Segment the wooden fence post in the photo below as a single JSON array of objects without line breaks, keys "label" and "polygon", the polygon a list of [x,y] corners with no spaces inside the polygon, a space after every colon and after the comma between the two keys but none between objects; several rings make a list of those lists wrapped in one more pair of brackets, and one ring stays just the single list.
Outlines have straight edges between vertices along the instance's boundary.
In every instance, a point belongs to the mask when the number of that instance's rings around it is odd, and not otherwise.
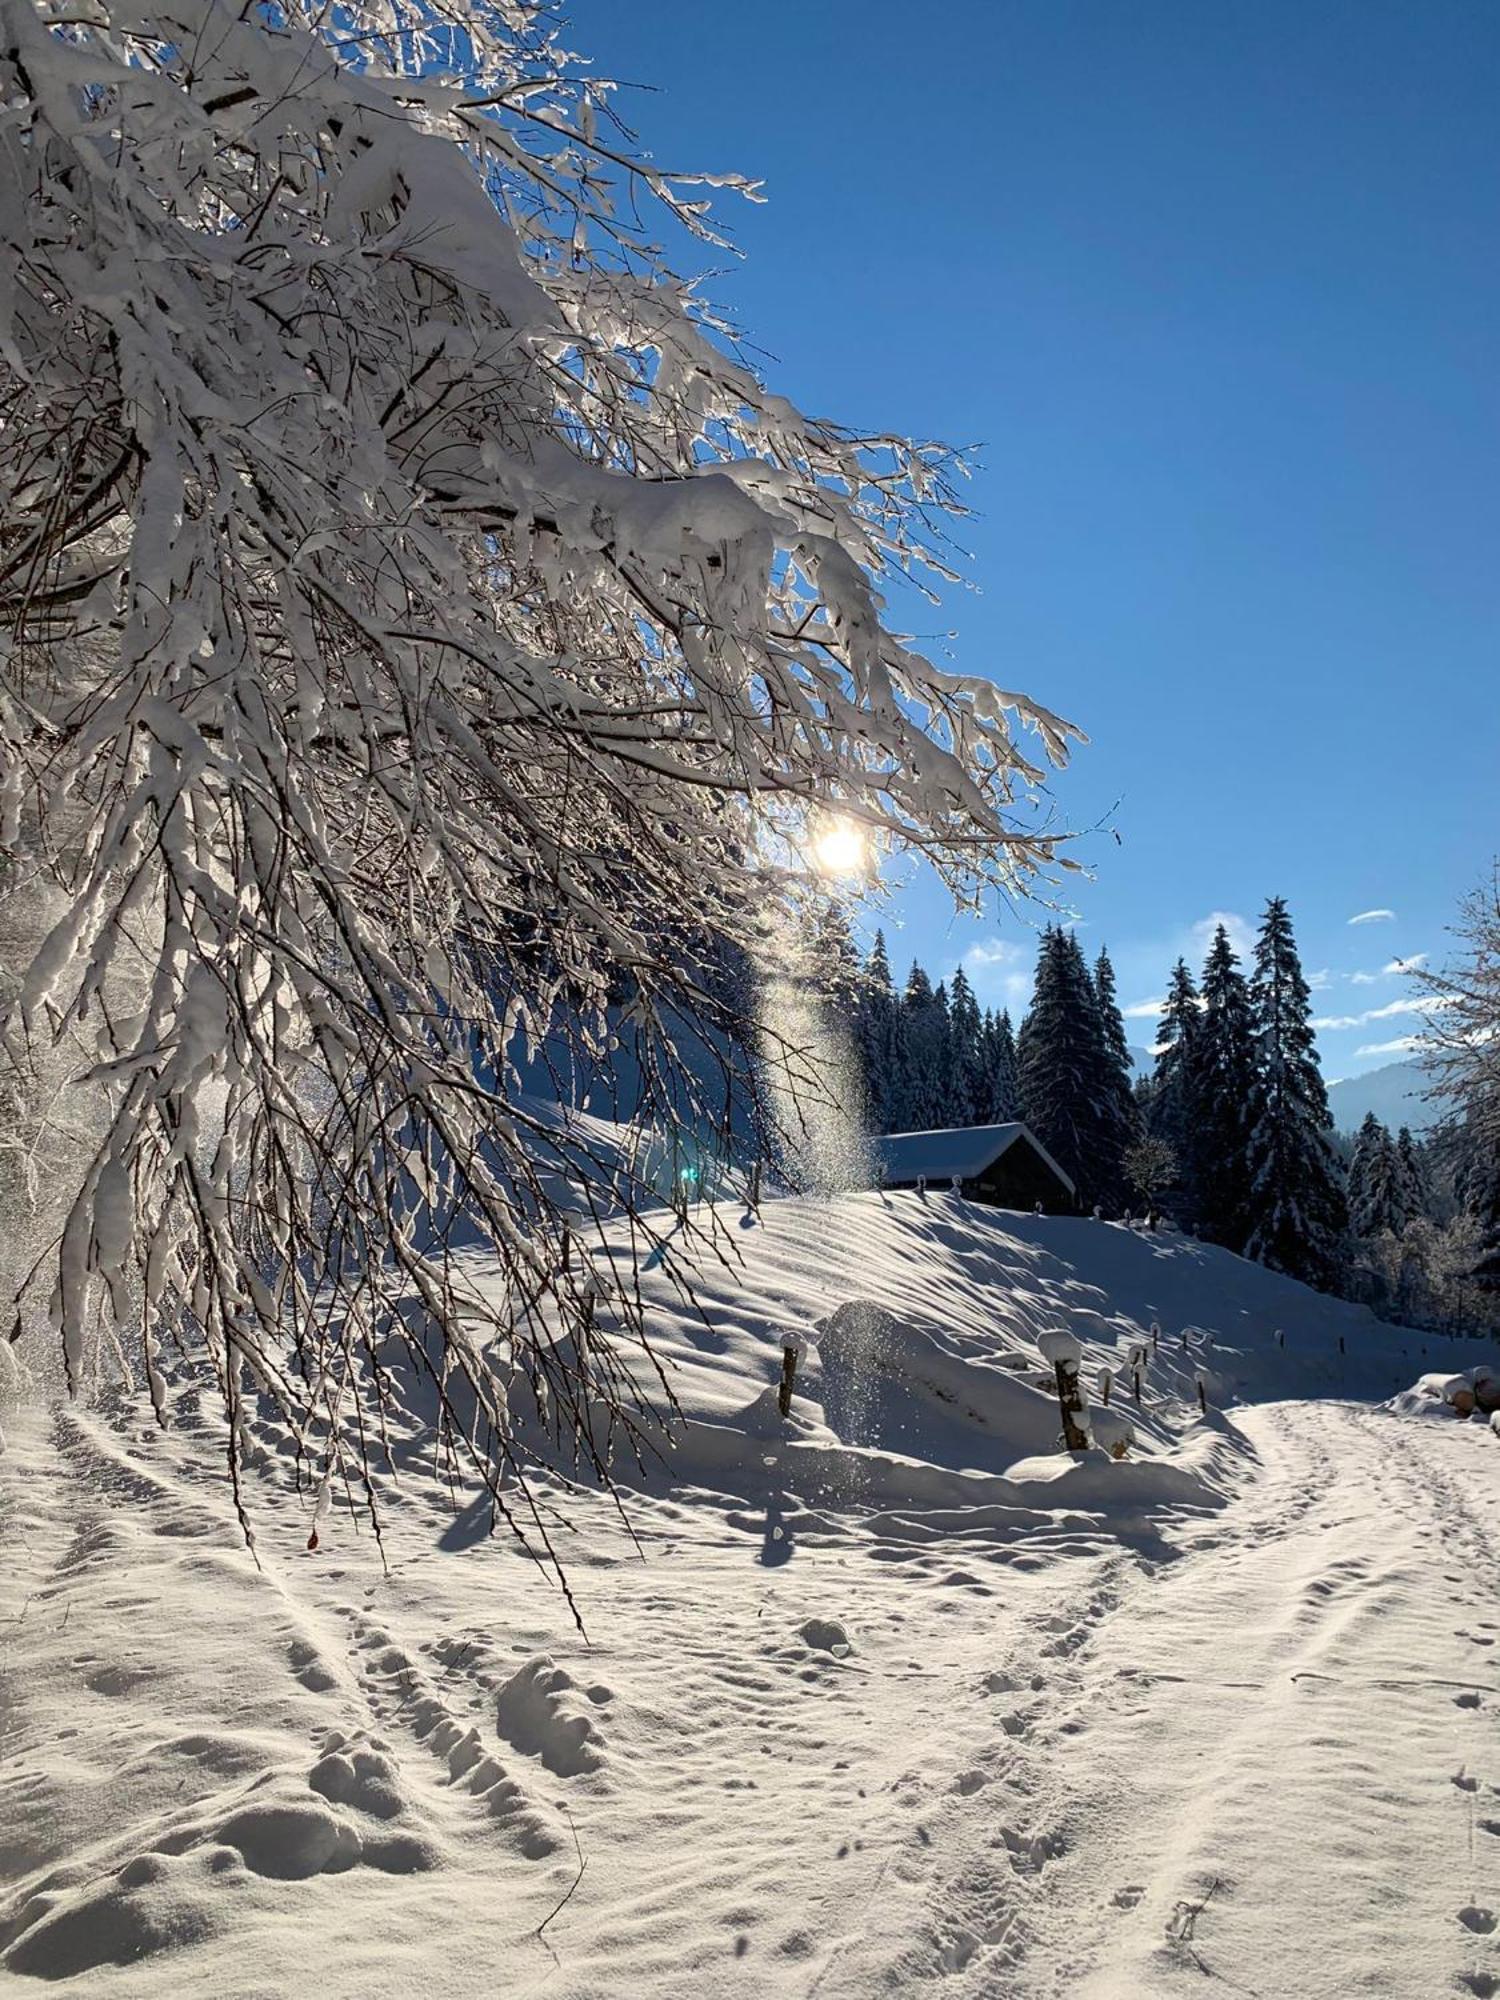
[{"label": "wooden fence post", "polygon": [[807,1344],[801,1335],[789,1332],[782,1336],[782,1369],[778,1392],[778,1407],[780,1415],[784,1418],[789,1415],[798,1362]]},{"label": "wooden fence post", "polygon": [[1078,1369],[1082,1358],[1080,1343],[1071,1333],[1061,1329],[1045,1332],[1038,1337],[1038,1345],[1044,1357],[1053,1367],[1062,1425],[1064,1448],[1071,1452],[1087,1449],[1087,1432],[1077,1420],[1084,1408]]}]

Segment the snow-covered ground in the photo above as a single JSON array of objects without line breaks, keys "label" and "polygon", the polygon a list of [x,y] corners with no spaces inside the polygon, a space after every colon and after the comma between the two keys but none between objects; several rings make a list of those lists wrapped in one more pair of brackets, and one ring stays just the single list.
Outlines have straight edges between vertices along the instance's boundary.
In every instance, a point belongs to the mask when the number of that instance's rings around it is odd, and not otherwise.
[{"label": "snow-covered ground", "polygon": [[[605,1500],[568,1498],[564,1553],[587,1639],[561,1597],[474,1506],[410,1477],[386,1518],[386,1566],[350,1516],[335,1514],[308,1551],[309,1515],[274,1448],[250,1492],[260,1567],[246,1549],[222,1475],[223,1433],[188,1391],[165,1438],[134,1402],[80,1410],[37,1397],[8,1415],[0,1497],[0,1988],[146,1996],[596,1996],[779,1995],[1128,1996],[1223,1990],[1265,1996],[1500,1994],[1499,1440],[1480,1423],[1435,1422],[1383,1405],[1422,1372],[1472,1363],[1476,1350],[1401,1331],[1196,1243],[901,1195],[768,1202],[759,1221],[725,1211],[730,1258],[703,1264],[698,1319],[648,1270],[653,1330],[689,1420],[670,1462],[630,1503],[633,1540]],[[1063,1457],[1036,1336],[1060,1327],[1081,1339],[1091,1398],[1107,1365],[1137,1438],[1127,1459]],[[811,1337],[789,1422],[775,1412],[784,1334]],[[1126,1362],[1160,1328],[1136,1411]]]}]

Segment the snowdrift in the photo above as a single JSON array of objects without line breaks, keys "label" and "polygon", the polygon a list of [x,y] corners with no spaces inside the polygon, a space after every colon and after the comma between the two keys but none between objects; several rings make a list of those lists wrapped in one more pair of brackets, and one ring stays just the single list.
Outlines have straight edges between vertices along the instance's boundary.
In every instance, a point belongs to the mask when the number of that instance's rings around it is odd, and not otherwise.
[{"label": "snowdrift", "polygon": [[[0,1767],[0,1986],[149,2000],[222,1992],[259,2000],[315,1988],[333,2000],[406,2000],[434,1983],[458,2000],[509,1992],[679,1995],[745,1961],[741,1992],[854,2000],[975,1967],[968,1992],[1008,1990],[981,1943],[1062,1849],[1037,1805],[1060,1762],[1045,1740],[1072,1662],[1126,1590],[1175,1571],[1254,1461],[1233,1407],[1257,1399],[1388,1396],[1422,1368],[1466,1357],[1191,1241],[905,1194],[769,1200],[757,1216],[730,1205],[689,1269],[698,1305],[684,1306],[667,1253],[639,1271],[651,1340],[682,1413],[627,1497],[629,1532],[608,1505],[560,1487],[569,1575],[589,1633],[477,1497],[411,1477],[390,1498],[379,1552],[354,1506],[338,1500],[310,1548],[311,1497],[296,1490],[286,1439],[260,1418],[263,1461],[242,1482],[257,1544],[248,1549],[224,1476],[223,1433],[212,1398],[177,1384],[175,1428],[159,1434],[143,1402],[21,1407],[1,1469],[6,1736]],[[994,1920],[927,1919],[918,1898],[939,1808],[996,1863]],[[1043,1345],[1078,1357],[1099,1445],[1129,1424],[1128,1456],[1058,1450],[1059,1410]],[[411,1409],[391,1440],[401,1470],[431,1466],[432,1433],[411,1380]],[[1297,1492],[1362,1430],[1347,1409],[1296,1476]],[[1083,1715],[1128,1711],[1113,1665]],[[775,1394],[786,1344],[802,1349],[789,1416]],[[891,1909],[878,1976],[859,1956]]]},{"label": "snowdrift", "polygon": [[[1410,1380],[1414,1364],[1445,1345],[1175,1232],[1139,1233],[1120,1224],[1000,1212],[949,1193],[894,1192],[766,1200],[757,1213],[722,1204],[712,1215],[712,1245],[674,1238],[638,1272],[653,1355],[669,1377],[681,1421],[657,1435],[658,1458],[638,1471],[617,1467],[622,1483],[646,1494],[714,1496],[747,1526],[792,1500],[822,1515],[870,1515],[878,1532],[900,1513],[966,1510],[969,1525],[1012,1537],[1073,1512],[1131,1535],[1152,1534],[1166,1511],[1221,1505],[1247,1449],[1223,1413],[1237,1403],[1308,1395],[1379,1399]],[[1108,1374],[1114,1414],[1101,1416],[1096,1451],[1063,1453],[1054,1377],[1038,1343],[1060,1329],[1078,1339],[1085,1398],[1098,1410]],[[780,1417],[775,1390],[786,1344],[802,1348],[790,1416]],[[1133,1397],[1136,1355],[1144,1355],[1139,1403]],[[686,1279],[697,1304],[685,1308],[678,1287]],[[1103,1447],[1120,1441],[1130,1431],[1123,1459]],[[623,1234],[608,1254],[630,1258]]]}]

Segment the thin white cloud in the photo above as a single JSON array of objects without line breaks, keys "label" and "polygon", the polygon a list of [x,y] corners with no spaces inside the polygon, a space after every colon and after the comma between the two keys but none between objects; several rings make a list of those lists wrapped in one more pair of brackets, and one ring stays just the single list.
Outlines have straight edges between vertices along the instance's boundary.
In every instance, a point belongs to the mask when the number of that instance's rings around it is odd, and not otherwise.
[{"label": "thin white cloud", "polygon": [[1335,976],[1329,968],[1322,968],[1307,975],[1307,983],[1311,992],[1320,992],[1332,986]]},{"label": "thin white cloud", "polygon": [[1377,984],[1388,978],[1408,975],[1418,970],[1427,962],[1428,955],[1425,951],[1405,957],[1395,957],[1386,962],[1378,971],[1358,970],[1348,975],[1351,984],[1363,986]]},{"label": "thin white cloud", "polygon": [[1357,1057],[1403,1054],[1411,1052],[1422,1045],[1422,1038],[1415,1036],[1403,1036],[1386,1041],[1361,1045],[1355,1052]]},{"label": "thin white cloud", "polygon": [[1387,908],[1377,908],[1357,913],[1347,920],[1348,925],[1360,925],[1385,921],[1395,921],[1397,913]]},{"label": "thin white cloud", "polygon": [[1377,1021],[1407,1015],[1425,1015],[1435,1008],[1450,1004],[1445,996],[1424,995],[1420,997],[1396,999],[1382,1006],[1366,1010],[1358,1014],[1314,1018],[1312,1025],[1317,1030],[1343,1030],[1356,1029]]},{"label": "thin white cloud", "polygon": [[1127,1020],[1158,1018],[1165,1012],[1165,999],[1153,999],[1130,1005],[1122,1009],[1122,1017]]},{"label": "thin white cloud", "polygon": [[1016,963],[1028,955],[1025,948],[1015,942],[1001,938],[983,940],[971,946],[963,953],[964,964],[979,967],[994,967]]}]

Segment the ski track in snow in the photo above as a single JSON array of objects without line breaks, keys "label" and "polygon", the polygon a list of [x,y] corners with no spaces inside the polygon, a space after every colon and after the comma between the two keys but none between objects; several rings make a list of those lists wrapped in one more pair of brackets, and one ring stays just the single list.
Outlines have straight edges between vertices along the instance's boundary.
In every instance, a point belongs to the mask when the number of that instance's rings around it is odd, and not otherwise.
[{"label": "ski track in snow", "polygon": [[387,1521],[388,1572],[344,1514],[309,1555],[303,1504],[284,1486],[260,1503],[257,1569],[222,1478],[222,1432],[206,1414],[161,1437],[132,1408],[31,1410],[12,1423],[0,1527],[10,1571],[0,1612],[0,1990],[229,2000],[651,1996],[684,2000],[710,1979],[730,1994],[841,2000],[933,1990],[949,2000],[1109,2000],[1217,1991],[1263,2000],[1500,1995],[1500,1458],[1488,1431],[1345,1402],[1276,1401],[1234,1413],[1256,1465],[1222,1509],[1157,1506],[1159,1535],[1133,1539],[1076,1506],[993,1533],[948,1506],[836,1514],[773,1490],[765,1509],[686,1488],[635,1502],[643,1562],[600,1500],[570,1501],[569,1569],[593,1643],[505,1540],[435,1548],[453,1518],[417,1491]]}]

